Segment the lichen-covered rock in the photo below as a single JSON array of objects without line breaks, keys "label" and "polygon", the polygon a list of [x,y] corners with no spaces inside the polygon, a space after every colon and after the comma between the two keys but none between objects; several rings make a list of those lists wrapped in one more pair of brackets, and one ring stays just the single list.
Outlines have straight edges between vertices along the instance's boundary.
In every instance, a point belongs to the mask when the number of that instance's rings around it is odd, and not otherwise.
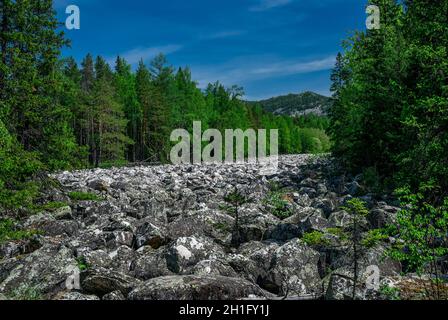
[{"label": "lichen-covered rock", "polygon": [[[249,298],[298,299],[305,297],[321,297],[324,293],[338,299],[348,297],[350,284],[345,283],[341,274],[349,273],[353,262],[349,238],[345,233],[351,230],[353,219],[349,214],[338,208],[354,197],[349,192],[360,196],[363,191],[358,178],[336,177],[327,174],[336,166],[330,158],[304,155],[281,156],[277,172],[266,176],[258,164],[170,165],[97,169],[58,173],[50,176],[59,182],[57,187],[51,187],[41,195],[42,204],[54,201],[68,203],[65,207],[23,218],[18,224],[26,230],[39,230],[43,232],[30,239],[2,242],[0,249],[0,295],[24,297],[85,299],[93,295],[104,300],[193,298],[198,299],[242,299]],[[398,209],[385,202],[378,202],[373,195],[365,195],[370,213],[361,223],[361,232],[380,227],[393,220]],[[362,273],[370,265],[377,265],[382,274],[394,276],[401,270],[399,264],[382,256],[388,241],[385,241],[359,255],[359,268]],[[267,201],[272,198],[273,185],[280,195],[291,216],[280,219],[272,214],[275,205]],[[248,202],[238,207],[238,218],[228,207],[225,197],[236,188]],[[95,193],[99,200],[74,201],[68,195],[73,191]],[[324,240],[306,245],[301,239],[304,234],[313,231]],[[83,269],[79,290],[76,284],[79,268]],[[372,297],[361,291],[364,298]],[[74,285],[74,291],[66,287]]]},{"label": "lichen-covered rock", "polygon": [[237,278],[233,278],[218,276],[169,276],[149,280],[135,288],[127,297],[131,300],[234,300],[248,297],[251,295],[258,295],[263,296],[264,293],[261,288],[247,281]]},{"label": "lichen-covered rock", "polygon": [[88,295],[77,292],[68,292],[64,294],[57,300],[74,301],[98,301],[100,300],[99,297],[98,297],[94,295]]},{"label": "lichen-covered rock", "polygon": [[51,296],[53,294],[65,289],[65,284],[68,278],[73,275],[73,270],[76,270],[77,264],[72,251],[66,247],[61,247],[58,245],[46,245],[32,253],[19,261],[15,260],[17,263],[11,265],[8,275],[0,282],[0,293],[9,293],[20,287],[32,287],[43,295]]},{"label": "lichen-covered rock", "polygon": [[126,300],[126,298],[122,293],[121,291],[115,291],[110,293],[109,293],[103,296],[102,299],[102,300],[107,301],[121,301]]},{"label": "lichen-covered rock", "polygon": [[133,269],[133,274],[139,279],[144,280],[148,280],[154,278],[176,274],[168,268],[168,263],[165,254],[165,248],[161,248],[157,250],[151,248],[142,253],[140,257],[136,259]]},{"label": "lichen-covered rock", "polygon": [[313,294],[317,297],[321,295],[322,291],[321,285],[321,281],[318,268],[320,254],[306,245],[299,239],[287,243],[276,250],[273,259],[273,267],[269,270],[267,278],[265,280],[265,286],[269,286],[273,289],[269,291],[281,294],[285,294],[289,293],[293,295],[309,295]]},{"label": "lichen-covered rock", "polygon": [[237,277],[238,275],[232,267],[225,261],[221,259],[210,259],[201,261],[195,265],[192,269],[192,274],[199,276],[211,276],[216,275],[230,277]]},{"label": "lichen-covered rock", "polygon": [[129,293],[134,287],[138,285],[140,281],[134,278],[121,273],[106,269],[89,269],[81,274],[81,286],[84,292],[94,294],[99,296],[103,296],[111,292],[118,291],[122,292],[125,295]]},{"label": "lichen-covered rock", "polygon": [[164,231],[163,227],[157,224],[154,220],[150,218],[146,218],[146,219],[139,221],[136,229],[136,244],[137,248],[148,245],[156,249],[160,247],[165,244],[166,240],[165,235],[166,231]]},{"label": "lichen-covered rock", "polygon": [[169,270],[178,274],[182,274],[202,260],[204,260],[222,256],[224,255],[223,249],[219,246],[208,239],[204,237],[188,237],[184,238],[179,238],[168,247],[165,253],[166,262]]}]

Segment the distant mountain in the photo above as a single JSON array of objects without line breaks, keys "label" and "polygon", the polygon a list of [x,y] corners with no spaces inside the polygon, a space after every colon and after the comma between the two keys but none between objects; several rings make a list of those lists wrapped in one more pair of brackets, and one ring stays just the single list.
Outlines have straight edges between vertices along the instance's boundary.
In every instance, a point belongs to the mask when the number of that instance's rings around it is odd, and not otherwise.
[{"label": "distant mountain", "polygon": [[267,111],[279,115],[287,115],[296,117],[309,114],[326,115],[332,103],[330,98],[311,92],[306,92],[299,94],[291,94],[283,96],[274,97],[269,99],[256,102],[249,102],[252,104],[258,103]]}]

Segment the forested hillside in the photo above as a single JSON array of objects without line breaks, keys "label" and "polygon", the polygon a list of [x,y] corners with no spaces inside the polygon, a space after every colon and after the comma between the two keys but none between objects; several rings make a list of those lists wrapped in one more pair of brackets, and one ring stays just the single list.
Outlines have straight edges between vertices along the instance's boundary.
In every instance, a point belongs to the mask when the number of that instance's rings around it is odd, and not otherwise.
[{"label": "forested hillside", "polygon": [[332,104],[332,100],[330,98],[311,92],[305,92],[300,94],[291,94],[283,96],[275,97],[257,102],[259,104],[267,111],[278,115],[301,116],[310,114],[314,114],[320,116],[325,116]]}]

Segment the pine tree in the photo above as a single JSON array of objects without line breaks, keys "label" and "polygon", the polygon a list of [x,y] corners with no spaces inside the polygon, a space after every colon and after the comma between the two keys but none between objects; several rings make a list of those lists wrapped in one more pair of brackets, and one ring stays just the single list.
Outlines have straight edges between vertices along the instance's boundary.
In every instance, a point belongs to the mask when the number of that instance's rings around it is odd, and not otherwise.
[{"label": "pine tree", "polygon": [[129,147],[127,151],[127,159],[132,162],[134,162],[138,159],[143,160],[141,156],[143,152],[142,143],[142,114],[141,107],[138,100],[136,88],[136,78],[132,73],[130,65],[122,58],[117,57],[115,69],[115,86],[119,102],[123,105],[126,118],[128,122],[127,129],[127,136],[134,141]]}]

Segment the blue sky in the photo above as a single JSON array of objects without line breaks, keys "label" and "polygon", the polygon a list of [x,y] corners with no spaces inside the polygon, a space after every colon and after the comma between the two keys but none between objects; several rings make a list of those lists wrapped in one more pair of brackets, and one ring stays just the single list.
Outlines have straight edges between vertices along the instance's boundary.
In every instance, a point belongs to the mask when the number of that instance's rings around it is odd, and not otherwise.
[{"label": "blue sky", "polygon": [[256,100],[289,93],[296,93],[309,90],[329,96],[329,75],[336,55],[341,49],[341,41],[355,30],[364,30],[366,0],[159,0],[54,0],[60,22],[66,20],[65,7],[71,4],[78,5],[81,13],[81,30],[66,31],[67,37],[72,40],[72,47],[63,51],[64,56],[74,56],[79,62],[88,53],[101,55],[113,63],[115,55],[121,55],[134,65],[142,58],[147,62],[159,52],[165,53],[173,67],[190,66],[194,79],[203,87],[209,82],[220,81],[228,86],[236,84],[244,87],[247,99]]}]

